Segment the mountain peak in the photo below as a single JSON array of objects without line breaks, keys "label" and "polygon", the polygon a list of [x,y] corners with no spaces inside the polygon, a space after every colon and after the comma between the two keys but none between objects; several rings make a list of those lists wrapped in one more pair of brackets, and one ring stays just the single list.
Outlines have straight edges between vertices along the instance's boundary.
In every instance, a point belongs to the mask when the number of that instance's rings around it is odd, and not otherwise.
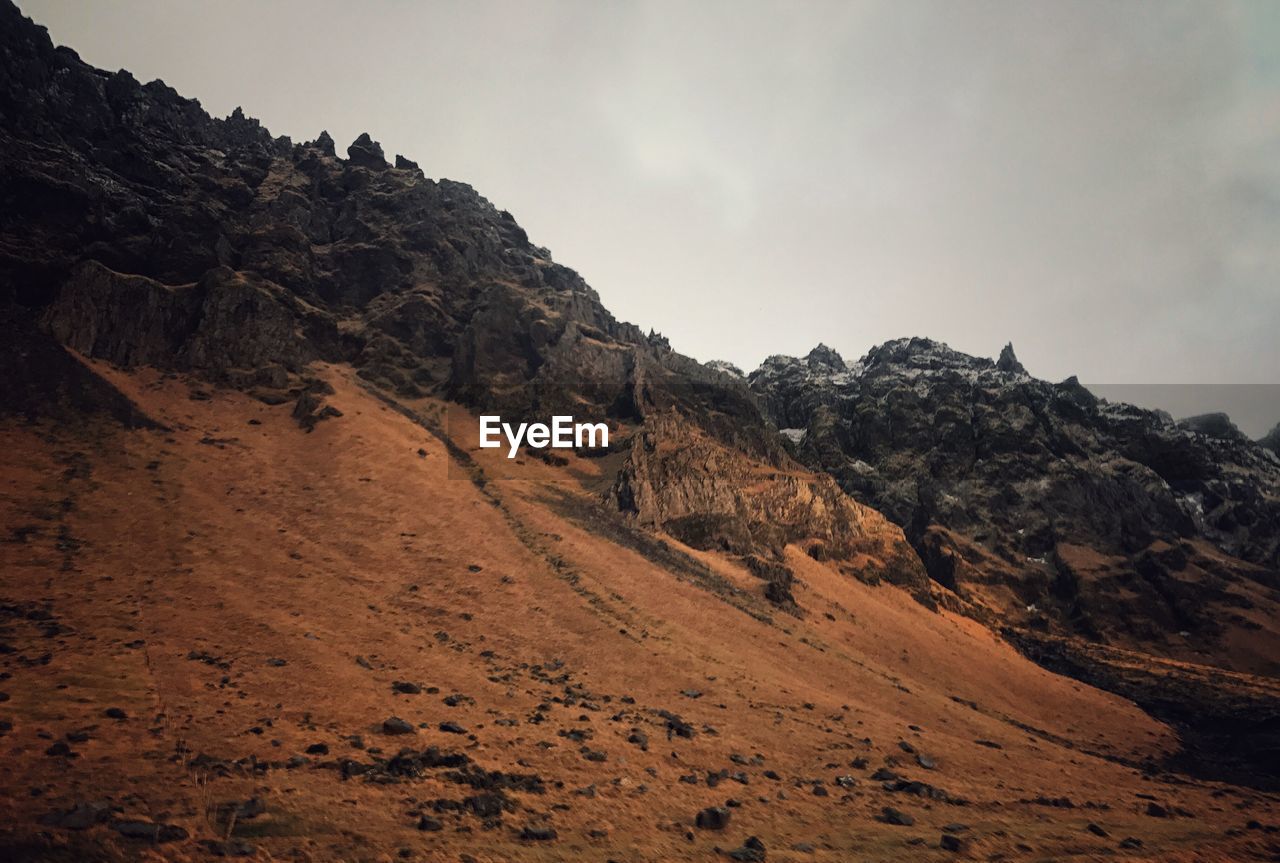
[{"label": "mountain peak", "polygon": [[838,352],[822,343],[820,343],[808,353],[805,358],[807,365],[812,369],[823,367],[842,372],[846,367],[846,363]]},{"label": "mountain peak", "polygon": [[1002,348],[995,366],[1001,371],[1013,373],[1026,373],[1026,369],[1016,357],[1012,343],[1009,342]]},{"label": "mountain peak", "polygon": [[887,341],[869,350],[862,363],[869,369],[879,366],[895,366],[928,370],[959,369],[977,370],[988,369],[994,366],[991,360],[972,356],[956,350],[944,343],[925,337],[908,337]]},{"label": "mountain peak", "polygon": [[1246,437],[1225,412],[1211,412],[1184,418],[1178,421],[1177,425],[1182,428],[1211,437],[1231,440],[1244,441]]},{"label": "mountain peak", "polygon": [[384,169],[387,165],[384,152],[380,144],[372,139],[368,132],[364,132],[349,146],[347,151],[350,162],[354,165],[375,169]]}]

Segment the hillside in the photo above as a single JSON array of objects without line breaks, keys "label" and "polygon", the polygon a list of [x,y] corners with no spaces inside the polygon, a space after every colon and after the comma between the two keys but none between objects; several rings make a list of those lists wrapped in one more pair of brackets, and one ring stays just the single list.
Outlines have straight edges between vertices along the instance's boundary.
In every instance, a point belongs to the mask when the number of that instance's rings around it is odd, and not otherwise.
[{"label": "hillside", "polygon": [[[1274,858],[1277,819],[1274,458],[1248,442],[1214,443],[1156,422],[1086,401],[1087,394],[925,343],[887,343],[855,370],[831,351],[773,360],[748,380],[722,364],[701,364],[611,315],[586,283],[468,185],[437,179],[363,135],[341,155],[327,134],[297,145],[240,114],[219,121],[165,85],[92,68],[0,0],[0,304],[7,340],[0,354],[0,735],[9,767],[0,778],[0,858],[19,860],[635,860],[1058,859],[1234,860]],[[476,446],[480,412],[533,421],[561,411],[610,424],[608,451],[524,451],[515,461]],[[1142,439],[1222,495],[1221,507],[1141,459],[1130,442]]]},{"label": "hillside", "polygon": [[[937,846],[947,835],[978,856],[1085,858],[1126,848],[1138,858],[1241,859],[1270,852],[1268,834],[1245,826],[1275,820],[1271,796],[1165,773],[1159,764],[1178,749],[1177,736],[1124,700],[1039,669],[971,619],[926,608],[891,585],[870,586],[789,547],[802,618],[776,613],[743,565],[637,529],[599,505],[600,460],[572,458],[564,467],[527,459],[522,478],[474,483],[491,464],[384,403],[343,367],[319,367],[341,416],[304,432],[285,406],[153,371],[123,373],[92,365],[162,428],[128,431],[106,417],[72,428],[9,422],[4,433],[4,599],[6,770],[0,795],[10,859],[134,859],[149,843],[121,835],[136,821],[182,828],[153,852],[170,860],[241,851],[317,859],[386,859],[407,848],[414,859],[708,859],[757,835],[775,860],[897,859],[914,842],[922,859],[954,857]],[[716,805],[732,813],[724,831],[695,828],[696,813]],[[442,405],[425,399],[403,406],[431,427]],[[884,822],[886,806],[914,820],[908,827]]]}]

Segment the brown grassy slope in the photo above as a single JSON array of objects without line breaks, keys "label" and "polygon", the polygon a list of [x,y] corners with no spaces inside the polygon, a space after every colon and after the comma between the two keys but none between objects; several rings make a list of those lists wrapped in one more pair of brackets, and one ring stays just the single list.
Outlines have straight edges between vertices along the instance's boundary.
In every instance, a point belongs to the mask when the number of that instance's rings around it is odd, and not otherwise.
[{"label": "brown grassy slope", "polygon": [[[437,438],[369,394],[342,370],[328,369],[342,414],[305,435],[282,407],[268,407],[231,391],[194,401],[184,379],[101,370],[170,431],[119,431],[105,424],[88,435],[10,423],[0,430],[0,598],[4,604],[0,717],[10,722],[0,783],[0,851],[15,859],[207,859],[196,840],[238,836],[263,859],[338,860],[460,860],[710,860],[755,834],[775,860],[955,859],[938,845],[944,825],[964,824],[965,855],[1004,859],[1243,859],[1275,853],[1262,830],[1227,831],[1274,818],[1274,800],[1252,791],[1142,776],[1132,765],[1174,751],[1173,734],[1123,700],[1040,670],[969,619],[926,610],[897,588],[868,586],[793,552],[802,618],[777,613],[758,596],[762,584],[734,563],[639,534],[595,507],[599,463],[503,465],[531,477],[474,485]],[[340,758],[369,763],[407,745],[463,752],[483,768],[540,776],[544,792],[509,791],[512,808],[495,821],[432,807],[485,792],[451,780],[447,768],[395,783],[341,774]],[[99,799],[126,816],[182,825],[193,838],[157,846],[121,838],[106,824],[78,832],[38,825],[41,815]],[[967,801],[965,806],[884,789],[869,774],[885,764]],[[693,828],[694,813],[732,798],[740,803],[723,833]],[[266,813],[231,823],[218,810],[257,797]],[[379,728],[392,715],[428,726],[394,738]],[[911,814],[915,826],[891,826],[875,819],[887,805]],[[663,709],[679,715],[695,735],[669,739]],[[72,758],[44,753],[54,741],[80,730]],[[554,841],[521,840],[522,827],[550,824]],[[318,742],[330,749],[291,769],[283,763]],[[928,771],[898,745],[901,740],[936,762]],[[1143,794],[1182,816],[1155,819]],[[418,831],[418,812],[439,819],[442,831]],[[393,681],[420,683],[420,695],[394,694]],[[708,787],[707,773],[743,774]],[[437,729],[446,720],[465,727],[461,736]],[[126,710],[123,722],[103,717],[108,706]],[[1140,850],[1117,847],[1129,835],[1143,840]]]}]

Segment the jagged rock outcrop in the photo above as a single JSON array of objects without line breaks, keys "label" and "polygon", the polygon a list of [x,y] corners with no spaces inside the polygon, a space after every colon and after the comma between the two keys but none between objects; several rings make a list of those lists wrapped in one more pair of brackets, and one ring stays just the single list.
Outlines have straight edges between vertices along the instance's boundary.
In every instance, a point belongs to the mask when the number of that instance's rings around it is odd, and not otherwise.
[{"label": "jagged rock outcrop", "polygon": [[1017,358],[1011,342],[1005,345],[1002,349],[996,362],[996,368],[1002,372],[1026,374],[1026,369]]},{"label": "jagged rock outcrop", "polygon": [[1247,436],[1234,424],[1226,413],[1220,412],[1213,412],[1185,418],[1177,422],[1178,426],[1202,435],[1238,442],[1247,441]]},{"label": "jagged rock outcrop", "polygon": [[96,261],[87,261],[74,269],[58,296],[44,313],[51,333],[63,343],[80,352],[124,367],[147,365],[163,368],[201,371],[221,380],[246,380],[250,377],[283,387],[290,373],[299,373],[306,364],[321,357],[340,358],[340,339],[331,319],[272,283],[222,267],[211,269],[196,283],[168,286],[142,276],[115,273]]},{"label": "jagged rock outcrop", "polygon": [[360,135],[347,149],[349,162],[353,165],[374,170],[381,170],[387,167],[385,156],[381,145],[372,139],[366,131]]},{"label": "jagged rock outcrop", "polygon": [[721,360],[713,360],[703,363],[707,368],[722,372],[737,378],[741,378],[745,379],[746,376],[742,369],[730,362]]},{"label": "jagged rock outcrop", "polygon": [[1270,607],[1280,561],[1280,461],[1215,420],[1184,428],[1163,414],[1098,400],[1072,378],[1057,385],[1029,377],[1007,346],[1000,362],[965,355],[928,339],[901,339],[874,348],[857,364],[838,363],[824,347],[802,359],[770,357],[749,379],[763,406],[805,465],[831,473],[845,490],[901,524],[936,580],[990,611],[987,617],[1087,635],[1162,642],[1188,632],[1212,642],[1229,628],[1252,627],[1258,622],[1248,609]]},{"label": "jagged rock outcrop", "polygon": [[675,409],[650,414],[631,442],[626,460],[608,493],[620,510],[633,514],[641,524],[665,531],[691,547],[743,556],[752,571],[773,585],[790,583],[782,574],[786,546],[795,544],[817,560],[844,561],[847,573],[869,582],[884,580],[907,588],[926,605],[934,602],[927,574],[898,529],[877,512],[850,499],[829,476],[809,472],[784,455],[776,453],[772,462],[756,460],[710,435]]}]

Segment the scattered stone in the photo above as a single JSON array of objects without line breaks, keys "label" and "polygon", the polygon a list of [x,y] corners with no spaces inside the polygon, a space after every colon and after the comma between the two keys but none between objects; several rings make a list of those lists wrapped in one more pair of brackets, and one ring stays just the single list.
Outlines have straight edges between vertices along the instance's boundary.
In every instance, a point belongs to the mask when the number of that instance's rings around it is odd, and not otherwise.
[{"label": "scattered stone", "polygon": [[940,839],[939,846],[942,850],[959,853],[965,850],[966,846],[966,842],[955,834],[943,833]]},{"label": "scattered stone", "polygon": [[698,812],[695,819],[695,826],[701,829],[714,830],[722,830],[727,828],[731,815],[730,809],[723,807],[708,807]]},{"label": "scattered stone", "polygon": [[114,822],[112,826],[124,837],[129,839],[149,841],[153,843],[163,843],[183,841],[187,839],[189,835],[187,830],[177,825],[140,821],[125,820]]},{"label": "scattered stone", "polygon": [[39,823],[48,826],[72,830],[84,830],[94,825],[108,820],[110,816],[110,805],[104,802],[87,802],[78,804],[67,810],[60,812],[51,812],[41,818]]},{"label": "scattered stone", "polygon": [[665,710],[659,710],[657,714],[666,721],[667,737],[669,741],[674,735],[682,738],[691,739],[695,733],[693,726],[685,721],[675,713]]},{"label": "scattered stone", "polygon": [[413,695],[420,694],[422,690],[420,685],[411,682],[403,681],[396,681],[392,683],[392,690],[397,693],[404,694],[409,694]]},{"label": "scattered stone", "polygon": [[106,708],[103,715],[111,719],[119,721],[125,720],[128,718],[126,713],[123,709],[116,707]]},{"label": "scattered stone", "polygon": [[766,850],[762,841],[754,835],[746,839],[741,847],[727,852],[728,857],[740,863],[761,863],[766,860]]},{"label": "scattered stone", "polygon": [[893,807],[882,807],[881,815],[879,819],[884,823],[897,826],[912,826],[915,822],[913,817]]},{"label": "scattered stone", "polygon": [[1089,823],[1086,828],[1087,831],[1092,834],[1099,837],[1105,838],[1109,837],[1109,832],[1096,823]]},{"label": "scattered stone", "polygon": [[312,744],[306,748],[305,753],[312,755],[325,755],[329,754],[329,746],[325,743],[320,742]]},{"label": "scattered stone", "polygon": [[257,849],[252,844],[239,840],[230,839],[225,841],[205,839],[201,840],[200,845],[214,857],[251,857],[255,855]]},{"label": "scattered stone", "polygon": [[551,841],[556,839],[558,834],[554,828],[547,826],[525,826],[520,833],[520,839],[528,841]]},{"label": "scattered stone", "polygon": [[1151,817],[1158,818],[1166,818],[1170,817],[1169,811],[1164,807],[1154,802],[1149,802],[1146,807],[1145,814]]},{"label": "scattered stone", "polygon": [[432,832],[437,832],[444,829],[444,824],[439,820],[430,816],[422,815],[417,822],[417,828],[419,831]]},{"label": "scattered stone", "polygon": [[924,769],[931,770],[935,769],[937,763],[931,758],[923,754],[917,754],[916,759],[917,764]]},{"label": "scattered stone", "polygon": [[402,735],[416,733],[412,724],[398,717],[393,716],[385,720],[382,724],[382,730],[385,734],[392,735]]},{"label": "scattered stone", "polygon": [[446,733],[457,734],[461,735],[467,733],[466,729],[457,723],[450,721],[446,721],[439,724],[439,730]]}]

